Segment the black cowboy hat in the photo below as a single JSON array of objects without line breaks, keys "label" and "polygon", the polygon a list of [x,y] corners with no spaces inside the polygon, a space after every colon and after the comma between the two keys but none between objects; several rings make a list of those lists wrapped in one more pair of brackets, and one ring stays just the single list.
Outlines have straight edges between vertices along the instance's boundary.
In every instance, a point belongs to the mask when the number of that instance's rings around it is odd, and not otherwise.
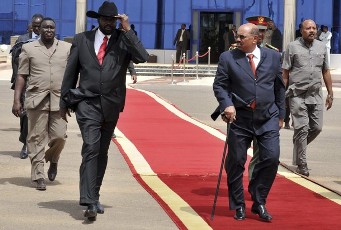
[{"label": "black cowboy hat", "polygon": [[106,1],[99,7],[98,13],[94,11],[87,11],[86,15],[91,18],[99,18],[100,16],[109,17],[114,17],[118,15],[118,11],[116,6],[115,3]]}]

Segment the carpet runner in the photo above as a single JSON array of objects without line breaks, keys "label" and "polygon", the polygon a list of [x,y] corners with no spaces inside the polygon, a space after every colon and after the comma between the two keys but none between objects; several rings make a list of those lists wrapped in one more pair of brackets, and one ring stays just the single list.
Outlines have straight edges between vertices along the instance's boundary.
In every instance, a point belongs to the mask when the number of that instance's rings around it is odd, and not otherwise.
[{"label": "carpet runner", "polygon": [[281,167],[268,198],[267,208],[273,216],[273,221],[269,223],[261,222],[257,215],[252,214],[250,210],[252,203],[251,198],[247,190],[247,169],[244,174],[244,184],[246,203],[246,220],[242,221],[233,220],[234,210],[228,210],[226,175],[224,170],[219,193],[214,220],[210,220],[211,213],[224,144],[225,136],[220,132],[199,122],[182,112],[173,105],[166,102],[152,93],[140,90],[128,89],[125,110],[119,119],[118,128],[115,132],[117,136],[114,140],[127,162],[134,176],[139,182],[159,203],[180,229],[285,229],[341,229],[340,215],[341,211],[341,197],[288,171]]}]

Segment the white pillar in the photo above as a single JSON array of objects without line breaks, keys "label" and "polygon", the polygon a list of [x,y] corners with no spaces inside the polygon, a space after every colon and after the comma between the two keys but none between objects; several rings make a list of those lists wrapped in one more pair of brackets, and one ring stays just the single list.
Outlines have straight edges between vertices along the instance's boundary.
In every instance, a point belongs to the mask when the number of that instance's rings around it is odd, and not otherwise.
[{"label": "white pillar", "polygon": [[78,33],[84,32],[86,28],[86,10],[87,0],[77,0],[76,3],[76,17],[75,21],[76,25],[75,27],[75,31],[76,35]]},{"label": "white pillar", "polygon": [[296,19],[296,0],[284,0],[284,22],[283,41],[283,51],[285,51],[288,44],[289,43],[295,39],[295,33],[296,27],[295,29]]}]

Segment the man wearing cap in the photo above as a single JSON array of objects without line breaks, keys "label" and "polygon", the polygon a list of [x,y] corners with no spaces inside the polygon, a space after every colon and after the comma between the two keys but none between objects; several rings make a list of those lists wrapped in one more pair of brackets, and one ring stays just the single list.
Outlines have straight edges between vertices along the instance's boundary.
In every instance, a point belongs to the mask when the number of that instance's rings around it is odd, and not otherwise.
[{"label": "man wearing cap", "polygon": [[[264,34],[267,28],[267,21],[269,21],[271,19],[265,16],[252,16],[245,19],[249,22],[256,25],[258,27],[259,31],[259,35],[257,45],[260,47],[264,47],[262,46],[269,48],[269,46],[265,46],[263,43]],[[257,140],[258,139],[254,138],[253,143],[253,155],[248,167],[248,177],[250,182],[254,168],[256,164],[259,160],[259,149],[258,145]]]},{"label": "man wearing cap", "polygon": [[[80,168],[80,205],[87,206],[87,209],[83,215],[91,221],[96,220],[97,213],[104,213],[103,206],[99,203],[100,189],[107,165],[108,157],[108,150],[111,140],[112,134],[116,126],[120,112],[124,106],[126,94],[126,90],[125,81],[127,68],[131,60],[135,63],[142,63],[148,60],[149,55],[131,28],[129,23],[128,16],[124,14],[119,14],[115,3],[106,1],[99,8],[98,12],[92,11],[87,11],[87,16],[91,18],[97,18],[99,25],[98,29],[88,31],[78,34],[74,37],[61,89],[60,109],[62,118],[67,121],[67,115],[70,116],[70,109],[75,111],[76,117],[81,133],[83,141],[82,152],[82,162]],[[118,19],[122,26],[122,30],[116,29],[116,23]],[[76,87],[78,81],[78,87]]]}]

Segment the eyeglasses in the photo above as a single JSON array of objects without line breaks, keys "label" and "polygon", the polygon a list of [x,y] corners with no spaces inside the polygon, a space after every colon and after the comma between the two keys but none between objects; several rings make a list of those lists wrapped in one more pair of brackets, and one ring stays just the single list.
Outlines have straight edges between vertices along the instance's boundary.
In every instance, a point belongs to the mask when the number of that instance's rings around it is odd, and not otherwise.
[{"label": "eyeglasses", "polygon": [[239,39],[238,38],[241,40],[246,39],[244,38],[252,37],[250,35],[246,36],[247,35],[237,35],[236,34],[235,39]]}]

